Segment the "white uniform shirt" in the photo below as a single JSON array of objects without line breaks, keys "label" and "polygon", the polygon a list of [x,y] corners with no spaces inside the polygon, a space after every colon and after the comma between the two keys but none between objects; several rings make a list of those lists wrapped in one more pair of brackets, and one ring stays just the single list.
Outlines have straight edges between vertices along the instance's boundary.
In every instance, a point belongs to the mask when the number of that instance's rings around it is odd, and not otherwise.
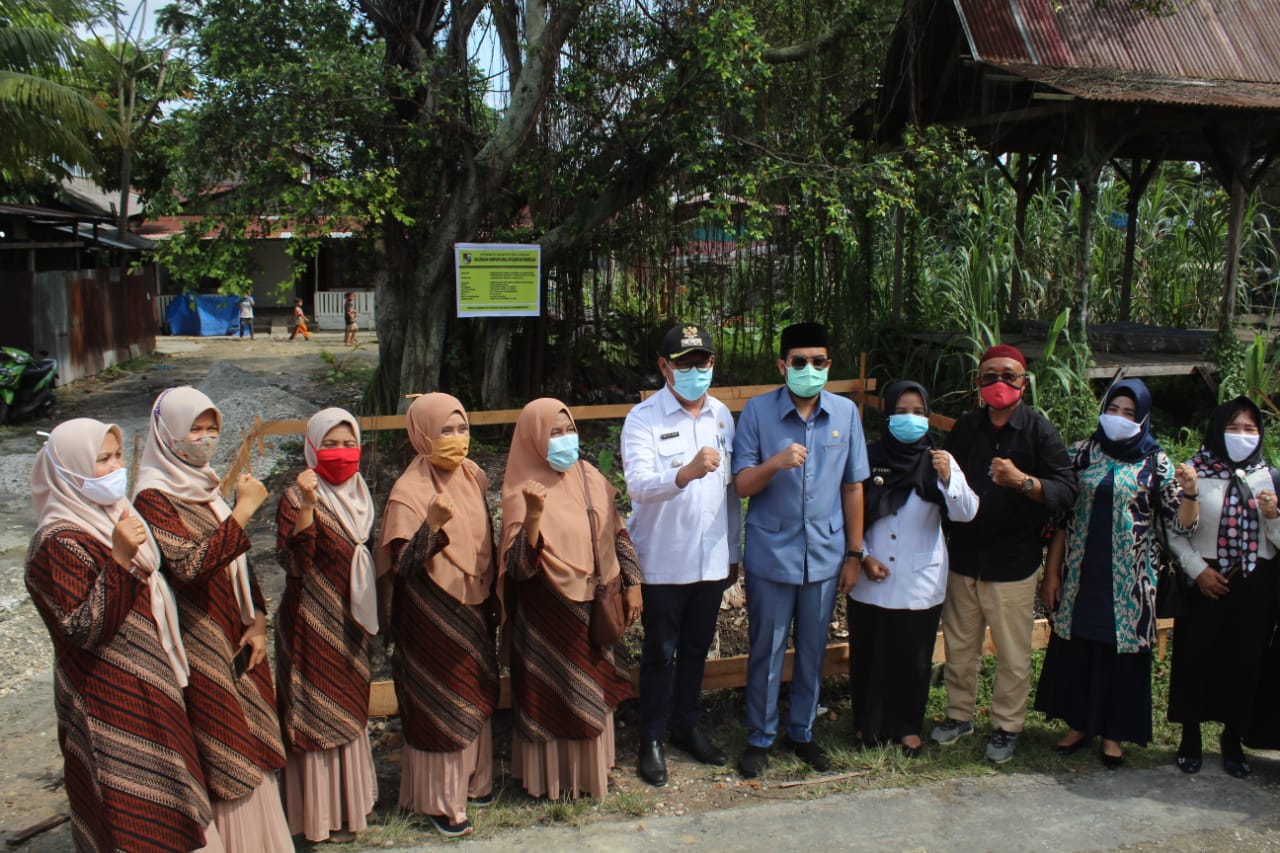
[{"label": "white uniform shirt", "polygon": [[[924,610],[937,606],[944,601],[948,570],[948,554],[942,526],[940,505],[923,500],[913,491],[899,510],[876,521],[864,535],[864,550],[887,567],[890,574],[879,583],[862,574],[850,595],[854,600],[888,609]],[[967,522],[977,516],[979,498],[968,485],[962,470],[953,458],[951,462],[951,479],[949,488],[944,488],[939,479],[938,486],[946,501],[948,516],[952,521]]]},{"label": "white uniform shirt", "polygon": [[[727,578],[729,564],[741,562],[741,503],[732,485],[731,462],[734,431],[733,417],[725,405],[708,394],[697,419],[684,410],[668,386],[632,408],[625,421],[621,436],[622,461],[632,512],[626,527],[638,553],[644,584],[686,584]],[[676,483],[677,472],[703,447],[715,448],[721,455],[720,468],[679,488]]]}]

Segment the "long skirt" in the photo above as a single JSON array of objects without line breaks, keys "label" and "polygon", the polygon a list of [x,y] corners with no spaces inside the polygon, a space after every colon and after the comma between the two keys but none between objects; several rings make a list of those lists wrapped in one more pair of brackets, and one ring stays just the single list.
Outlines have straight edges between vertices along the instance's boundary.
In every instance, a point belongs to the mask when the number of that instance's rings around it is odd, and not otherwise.
[{"label": "long skirt", "polygon": [[1175,623],[1173,660],[1168,718],[1171,722],[1187,724],[1215,721],[1232,726],[1241,734],[1248,734],[1257,703],[1261,701],[1263,669],[1276,622],[1278,569],[1276,559],[1258,563],[1254,571],[1247,575],[1237,574],[1230,578],[1228,595],[1216,600],[1207,599],[1194,587],[1190,590],[1187,614]]},{"label": "long skirt", "polygon": [[262,783],[249,794],[234,801],[212,799],[213,821],[222,840],[226,853],[292,853],[294,846],[283,809],[279,786],[275,774],[264,771]]},{"label": "long skirt", "polygon": [[608,770],[614,766],[615,740],[613,713],[609,712],[606,717],[605,728],[597,738],[581,740],[554,739],[542,742],[527,741],[517,732],[513,737],[513,752],[512,775],[522,780],[524,789],[530,796],[557,799],[564,795],[573,798],[581,796],[602,797],[608,793]]},{"label": "long skirt", "polygon": [[350,832],[360,832],[367,828],[367,815],[372,812],[377,799],[377,780],[368,736],[363,734],[349,743],[332,749],[302,752],[288,751],[282,787],[290,832],[295,835],[302,833],[309,842],[327,841],[331,833],[346,827]]},{"label": "long skirt", "polygon": [[921,610],[888,609],[849,599],[848,606],[850,676],[855,732],[860,732],[864,740],[896,740],[904,736],[920,733],[928,697],[933,654],[942,606]]},{"label": "long skirt", "polygon": [[462,750],[450,752],[431,752],[416,749],[405,743],[403,753],[399,806],[421,814],[443,817],[453,825],[467,820],[467,799],[491,795],[493,787],[492,722],[486,720],[479,736]]},{"label": "long skirt", "polygon": [[1034,708],[1052,719],[1061,719],[1072,729],[1084,733],[1086,737],[1100,736],[1105,739],[1147,745],[1152,735],[1151,651],[1120,654],[1115,645],[1082,638],[1064,639],[1053,633],[1045,658],[1036,692]]}]

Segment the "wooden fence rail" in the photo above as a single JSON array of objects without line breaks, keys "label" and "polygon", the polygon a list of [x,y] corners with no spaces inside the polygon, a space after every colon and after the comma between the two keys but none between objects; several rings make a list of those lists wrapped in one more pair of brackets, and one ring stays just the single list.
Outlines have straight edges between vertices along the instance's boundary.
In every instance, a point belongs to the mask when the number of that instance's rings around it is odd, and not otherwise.
[{"label": "wooden fence rail", "polygon": [[[270,436],[305,435],[308,420],[300,419],[266,422],[256,417],[243,436],[237,453],[221,482],[221,490],[224,497],[228,497],[242,471],[248,470],[253,448],[257,447],[259,456],[265,455],[264,439]],[[849,396],[862,406],[877,399],[867,393],[876,390],[876,380],[866,376],[866,354],[861,354],[859,361],[859,376],[854,379],[829,381],[825,390]],[[710,392],[733,412],[741,412],[748,399],[779,387],[775,385],[766,385],[713,387]],[[624,419],[635,403],[571,406],[569,410],[576,421]],[[502,425],[515,424],[521,409],[470,411],[467,415],[472,426]],[[362,432],[405,430],[405,414],[362,417],[358,419]],[[642,392],[642,398],[649,396],[655,391]]]},{"label": "wooden fence rail", "polygon": [[[702,685],[703,690],[740,688],[746,685],[747,655],[707,660]],[[370,686],[369,716],[379,717],[394,716],[399,713],[393,683],[389,681],[375,681]],[[828,644],[823,669],[823,677],[848,674],[848,643],[842,642]],[[1044,649],[1048,645],[1051,628],[1047,619],[1038,619],[1033,623],[1032,638],[1032,649]],[[1162,619],[1157,622],[1158,643],[1156,654],[1157,660],[1165,660],[1168,635],[1173,625],[1173,619]],[[510,708],[510,689],[508,676],[502,676],[499,708]],[[943,633],[938,631],[933,656],[934,663],[945,663]],[[793,650],[788,650],[785,656],[782,681],[789,682],[792,676]],[[632,685],[632,697],[638,695],[639,668],[632,668],[629,673]],[[988,628],[983,649],[983,654],[993,654],[997,652]]]}]

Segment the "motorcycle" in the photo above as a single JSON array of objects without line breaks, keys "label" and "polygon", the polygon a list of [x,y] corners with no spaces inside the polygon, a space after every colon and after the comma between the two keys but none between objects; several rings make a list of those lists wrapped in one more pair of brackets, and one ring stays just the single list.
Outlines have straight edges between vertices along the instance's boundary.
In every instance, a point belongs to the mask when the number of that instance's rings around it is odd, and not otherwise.
[{"label": "motorcycle", "polygon": [[54,389],[57,383],[58,360],[51,358],[35,358],[25,351],[14,347],[0,346],[0,423],[16,423],[34,418],[55,403]]}]

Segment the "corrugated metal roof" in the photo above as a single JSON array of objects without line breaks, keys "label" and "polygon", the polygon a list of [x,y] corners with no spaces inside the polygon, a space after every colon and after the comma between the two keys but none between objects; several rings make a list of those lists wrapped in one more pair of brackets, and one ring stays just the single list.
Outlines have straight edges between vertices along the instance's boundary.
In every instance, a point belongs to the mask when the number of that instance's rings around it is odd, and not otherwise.
[{"label": "corrugated metal roof", "polygon": [[1133,10],[1128,0],[1111,0],[1101,5],[1092,0],[953,0],[974,59],[1009,69],[1032,78],[1072,91],[1107,100],[1155,100],[1173,103],[1272,106],[1280,102],[1280,0],[1176,0],[1173,14],[1154,15]]}]

